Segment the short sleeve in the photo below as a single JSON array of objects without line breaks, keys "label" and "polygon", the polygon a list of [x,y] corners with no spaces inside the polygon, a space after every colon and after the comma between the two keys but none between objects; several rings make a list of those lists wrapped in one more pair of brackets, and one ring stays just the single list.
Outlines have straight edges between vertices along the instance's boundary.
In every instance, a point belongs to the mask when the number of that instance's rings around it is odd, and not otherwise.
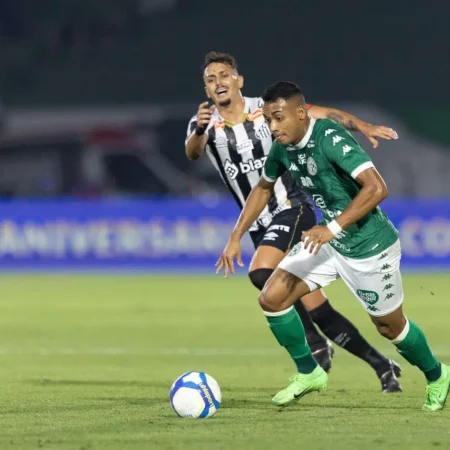
[{"label": "short sleeve", "polygon": [[193,116],[189,122],[187,129],[187,133],[186,140],[187,142],[187,140],[195,129],[197,125],[197,115]]},{"label": "short sleeve", "polygon": [[360,146],[350,133],[341,126],[334,123],[330,128],[325,130],[322,142],[322,147],[328,160],[335,164],[354,179],[365,170],[375,166],[369,156]]},{"label": "short sleeve", "polygon": [[277,142],[273,142],[272,146],[264,166],[263,177],[266,181],[270,182],[274,182],[286,172],[286,168],[281,159],[281,149]]}]

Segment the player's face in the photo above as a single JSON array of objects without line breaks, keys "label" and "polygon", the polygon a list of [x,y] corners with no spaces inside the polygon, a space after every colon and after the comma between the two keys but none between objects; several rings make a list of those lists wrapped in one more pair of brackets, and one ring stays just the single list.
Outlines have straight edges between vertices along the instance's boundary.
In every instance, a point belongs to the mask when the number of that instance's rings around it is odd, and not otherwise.
[{"label": "player's face", "polygon": [[211,63],[205,70],[204,74],[205,90],[208,97],[218,106],[227,106],[231,104],[233,100],[236,100],[240,98],[240,90],[243,85],[243,77],[238,75],[235,69],[226,64],[220,63]]},{"label": "player's face", "polygon": [[272,133],[281,145],[294,145],[300,142],[306,133],[309,123],[307,117],[306,106],[299,104],[298,99],[293,98],[288,100],[279,99],[274,102],[265,103],[263,109],[264,115],[267,122]]}]

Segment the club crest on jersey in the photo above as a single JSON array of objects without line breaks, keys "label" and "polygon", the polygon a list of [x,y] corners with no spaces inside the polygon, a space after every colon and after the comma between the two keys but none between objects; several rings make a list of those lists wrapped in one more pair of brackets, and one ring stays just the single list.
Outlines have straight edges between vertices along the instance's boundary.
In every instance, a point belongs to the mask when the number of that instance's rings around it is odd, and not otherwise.
[{"label": "club crest on jersey", "polygon": [[263,116],[262,111],[261,109],[257,109],[251,112],[247,115],[246,120],[251,121],[253,121]]},{"label": "club crest on jersey", "polygon": [[313,176],[317,174],[317,165],[315,161],[312,157],[308,157],[307,162],[307,170],[310,175]]},{"label": "club crest on jersey", "polygon": [[264,123],[255,131],[255,135],[257,139],[262,140],[269,138],[270,138],[271,134],[271,133],[266,123]]}]

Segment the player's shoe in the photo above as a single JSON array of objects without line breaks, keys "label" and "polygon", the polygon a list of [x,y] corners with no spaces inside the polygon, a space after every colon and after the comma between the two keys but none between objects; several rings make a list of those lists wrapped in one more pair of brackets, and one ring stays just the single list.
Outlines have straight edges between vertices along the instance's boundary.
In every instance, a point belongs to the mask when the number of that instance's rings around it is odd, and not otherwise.
[{"label": "player's shoe", "polygon": [[394,361],[390,359],[390,370],[384,373],[379,377],[382,387],[382,393],[391,393],[402,392],[402,388],[397,378],[401,377],[401,367]]},{"label": "player's shoe", "polygon": [[321,366],[323,370],[327,373],[331,370],[332,360],[334,353],[334,349],[331,343],[327,339],[325,347],[321,347],[313,350],[312,354],[317,363]]},{"label": "player's shoe", "polygon": [[427,399],[423,407],[424,410],[433,411],[437,411],[443,409],[445,405],[447,397],[449,393],[450,389],[450,367],[443,364],[441,364],[441,368],[442,372],[441,377],[437,380],[433,382],[429,382],[426,388]]},{"label": "player's shoe", "polygon": [[316,391],[326,390],[328,383],[328,376],[324,370],[318,365],[311,374],[302,374],[298,373],[289,379],[291,383],[288,387],[282,390],[275,395],[271,401],[278,406],[286,406],[297,401],[305,395],[311,392]]}]

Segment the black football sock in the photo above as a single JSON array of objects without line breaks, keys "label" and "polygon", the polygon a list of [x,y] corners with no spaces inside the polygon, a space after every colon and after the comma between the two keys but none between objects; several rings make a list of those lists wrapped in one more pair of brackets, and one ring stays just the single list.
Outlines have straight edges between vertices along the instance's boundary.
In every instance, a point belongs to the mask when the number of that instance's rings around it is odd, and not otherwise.
[{"label": "black football sock", "polygon": [[326,339],[319,333],[311,319],[311,318],[308,312],[301,301],[302,300],[298,300],[294,305],[296,310],[300,317],[304,328],[307,341],[313,353],[317,350],[326,347]]},{"label": "black football sock", "polygon": [[346,318],[333,308],[328,301],[308,313],[312,319],[326,336],[338,345],[354,355],[367,362],[376,372],[379,377],[391,369],[390,360],[381,354],[366,341],[359,332],[357,328]]}]

